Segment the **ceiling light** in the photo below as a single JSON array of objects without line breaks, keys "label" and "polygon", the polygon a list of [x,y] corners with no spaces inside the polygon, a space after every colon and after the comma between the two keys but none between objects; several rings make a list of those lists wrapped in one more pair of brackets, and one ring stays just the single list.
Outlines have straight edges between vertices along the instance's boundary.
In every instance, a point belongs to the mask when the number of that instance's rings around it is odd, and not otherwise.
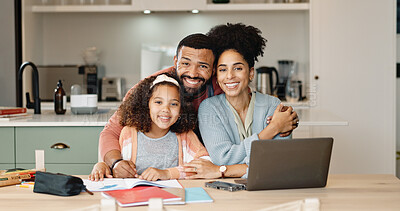
[{"label": "ceiling light", "polygon": [[150,14],[152,12],[149,10],[144,10],[143,13],[146,14]]},{"label": "ceiling light", "polygon": [[194,8],[191,12],[194,14],[198,14],[199,12],[199,10],[195,9]]}]

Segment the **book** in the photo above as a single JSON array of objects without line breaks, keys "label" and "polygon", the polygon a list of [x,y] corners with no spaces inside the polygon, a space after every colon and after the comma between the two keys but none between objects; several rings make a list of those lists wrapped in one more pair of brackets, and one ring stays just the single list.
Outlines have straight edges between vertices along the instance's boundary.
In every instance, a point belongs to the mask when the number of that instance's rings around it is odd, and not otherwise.
[{"label": "book", "polygon": [[27,109],[22,107],[0,107],[0,115],[13,114],[26,113],[27,111]]},{"label": "book", "polygon": [[102,192],[103,196],[115,198],[119,206],[124,207],[134,206],[147,205],[150,198],[163,198],[163,204],[173,203],[175,201],[181,201],[182,198],[162,189],[158,187],[150,186],[137,186],[139,187],[134,187],[130,189],[120,190],[108,191]]},{"label": "book", "polygon": [[12,114],[0,115],[0,121],[7,121],[23,119],[28,119],[33,117],[32,114],[22,113],[18,114]]},{"label": "book", "polygon": [[83,181],[86,187],[89,191],[106,191],[117,190],[130,189],[136,186],[142,185],[151,186],[162,187],[162,188],[166,187],[175,188],[183,188],[182,186],[176,179],[172,180],[162,180],[150,182],[150,181],[138,179],[136,178],[104,178],[104,180],[95,182],[87,179],[83,179]]},{"label": "book", "polygon": [[213,200],[205,190],[201,187],[194,187],[192,188],[185,188],[185,202],[188,203],[200,203],[213,202]]}]

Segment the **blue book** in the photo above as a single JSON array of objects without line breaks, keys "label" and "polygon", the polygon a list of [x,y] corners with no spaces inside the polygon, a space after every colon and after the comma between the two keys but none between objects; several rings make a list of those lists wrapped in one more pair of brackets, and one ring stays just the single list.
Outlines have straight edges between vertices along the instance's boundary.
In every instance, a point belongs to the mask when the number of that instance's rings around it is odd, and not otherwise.
[{"label": "blue book", "polygon": [[209,202],[213,202],[213,200],[208,194],[202,187],[195,187],[191,188],[185,188],[185,199],[186,203],[200,203]]}]

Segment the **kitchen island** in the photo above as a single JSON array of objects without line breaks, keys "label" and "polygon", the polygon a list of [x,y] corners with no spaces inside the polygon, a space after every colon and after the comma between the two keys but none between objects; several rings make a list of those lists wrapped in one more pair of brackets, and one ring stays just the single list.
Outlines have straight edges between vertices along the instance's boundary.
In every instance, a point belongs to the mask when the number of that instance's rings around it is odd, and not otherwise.
[{"label": "kitchen island", "polygon": [[21,168],[35,168],[35,150],[44,150],[45,154],[45,166],[48,172],[56,172],[68,174],[89,174],[93,166],[98,160],[98,141],[100,133],[109,119],[115,111],[114,109],[108,109],[100,108],[97,114],[89,115],[74,115],[68,109],[65,115],[58,115],[52,110],[43,109],[40,115],[34,114],[32,110],[28,110],[29,117],[27,118],[8,121],[0,121],[0,131],[2,147],[0,149],[0,169]]},{"label": "kitchen island", "polygon": [[[20,119],[8,121],[0,121],[0,131],[2,147],[0,149],[0,169],[19,168],[34,168],[35,158],[35,150],[45,150],[45,165],[48,171],[53,172],[81,175],[89,174],[93,165],[98,161],[98,141],[100,133],[106,124],[108,120],[114,113],[118,107],[119,103],[114,103],[102,104],[97,113],[90,115],[76,115],[72,114],[67,104],[67,112],[63,115],[57,115],[52,109],[53,103],[42,103],[42,113],[38,115],[33,114],[33,110],[28,109],[29,118]],[[312,132],[310,128],[314,126],[346,126],[348,123],[326,112],[315,110],[308,108],[294,108],[298,113],[300,120],[299,128],[295,130],[293,137],[297,138],[312,137]]]}]

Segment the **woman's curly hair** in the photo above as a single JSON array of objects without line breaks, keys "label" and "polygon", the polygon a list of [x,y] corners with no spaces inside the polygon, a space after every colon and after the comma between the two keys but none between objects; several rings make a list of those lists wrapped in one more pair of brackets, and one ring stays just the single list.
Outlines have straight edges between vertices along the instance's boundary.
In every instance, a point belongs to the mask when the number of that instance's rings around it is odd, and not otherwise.
[{"label": "woman's curly hair", "polygon": [[[177,133],[181,133],[189,131],[194,129],[196,125],[197,121],[197,116],[196,116],[192,105],[190,102],[186,102],[184,98],[183,91],[181,88],[170,82],[164,82],[158,83],[152,87],[151,86],[153,82],[157,76],[152,76],[141,81],[132,92],[128,98],[121,104],[119,108],[118,113],[120,120],[120,125],[125,126],[136,127],[138,131],[145,132],[149,132],[151,128],[152,121],[150,115],[149,105],[149,101],[153,93],[159,86],[164,85],[172,86],[176,87],[179,91],[181,108],[180,109],[180,117],[170,128],[171,131]],[[168,76],[173,78],[178,81],[177,77],[171,74],[163,73]]]},{"label": "woman's curly hair", "polygon": [[249,65],[250,68],[254,67],[255,61],[258,61],[257,56],[263,56],[265,47],[267,40],[261,36],[261,32],[259,29],[249,25],[247,26],[242,23],[233,24],[228,22],[225,26],[224,24],[215,26],[206,34],[215,40],[216,46],[216,53],[215,64],[217,64],[219,56],[225,51],[232,49],[236,51],[243,56],[243,57]]}]

